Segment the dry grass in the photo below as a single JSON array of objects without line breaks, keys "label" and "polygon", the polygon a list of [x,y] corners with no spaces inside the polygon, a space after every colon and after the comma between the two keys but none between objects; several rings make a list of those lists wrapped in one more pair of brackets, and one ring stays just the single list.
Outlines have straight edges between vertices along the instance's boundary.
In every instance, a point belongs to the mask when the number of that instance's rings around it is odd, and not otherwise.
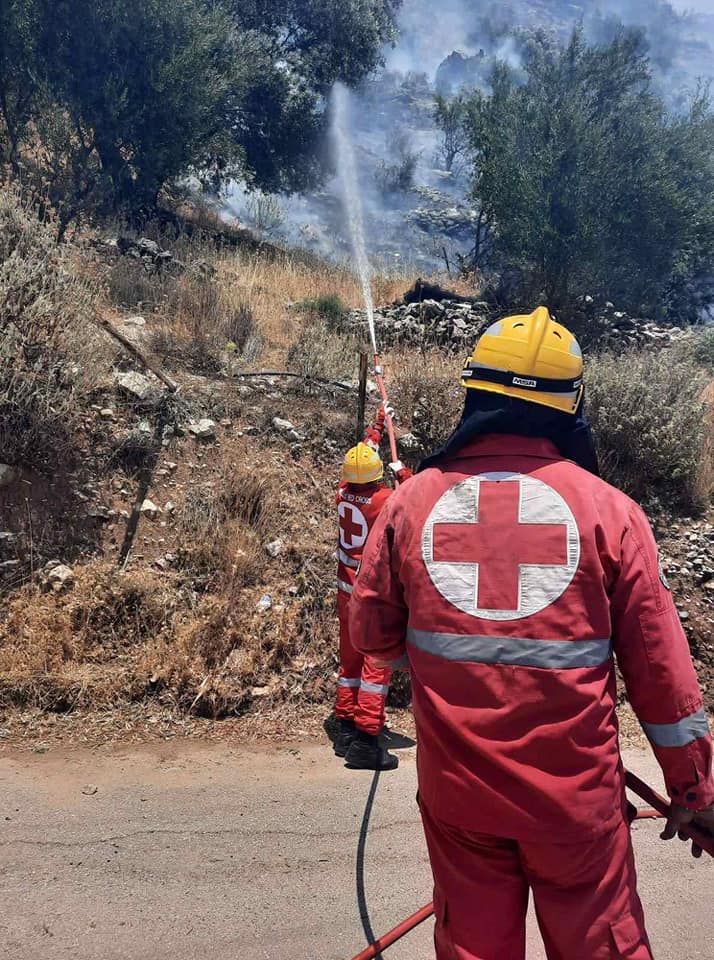
[{"label": "dry grass", "polygon": [[[362,296],[359,284],[353,274],[344,269],[299,255],[286,252],[275,256],[262,256],[240,251],[235,255],[223,255],[217,264],[220,282],[236,299],[249,303],[254,314],[260,335],[265,345],[260,361],[267,366],[282,365],[290,348],[299,337],[306,318],[290,309],[291,304],[333,296],[337,296],[349,309],[361,307]],[[409,284],[403,278],[376,277],[373,283],[376,302],[388,302],[399,297]]]},{"label": "dry grass", "polygon": [[98,307],[98,288],[93,279],[80,272],[70,250],[57,245],[53,224],[44,221],[14,188],[0,187],[0,452],[3,462],[49,470],[72,461],[76,457],[81,415],[89,391],[97,385],[97,363],[107,356],[106,347],[93,324]]},{"label": "dry grass", "polygon": [[461,416],[464,399],[464,393],[459,383],[460,366],[453,356],[437,350],[427,350],[417,354],[412,350],[401,350],[390,355],[386,362],[386,372],[390,382],[390,397],[400,417],[400,425],[409,428],[419,439],[424,453],[429,453],[439,448],[454,430]]},{"label": "dry grass", "polygon": [[710,502],[714,496],[714,380],[705,387],[701,397],[704,407],[704,425],[701,460],[697,474],[695,489],[695,497],[697,502],[704,503]]},{"label": "dry grass", "polygon": [[229,599],[236,598],[242,589],[260,582],[267,560],[264,544],[281,528],[284,509],[278,498],[280,472],[277,464],[251,462],[244,446],[234,450],[220,462],[211,479],[188,488],[178,509],[177,522],[180,567],[192,575],[194,587],[204,592],[217,592]]}]

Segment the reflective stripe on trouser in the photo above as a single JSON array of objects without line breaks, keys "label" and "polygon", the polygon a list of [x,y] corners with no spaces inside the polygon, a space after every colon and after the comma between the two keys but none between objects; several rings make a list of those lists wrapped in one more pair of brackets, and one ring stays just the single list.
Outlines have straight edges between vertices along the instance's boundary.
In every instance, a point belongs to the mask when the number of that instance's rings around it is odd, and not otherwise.
[{"label": "reflective stripe on trouser", "polygon": [[422,817],[435,882],[434,898],[436,918],[436,960],[525,960],[528,890],[532,890],[540,927],[549,960],[652,960],[639,899],[629,826],[623,821],[614,831],[574,844],[518,842],[492,836],[465,832],[432,818],[422,804]]},{"label": "reflective stripe on trouser", "polygon": [[338,607],[340,627],[340,666],[335,714],[338,718],[354,720],[357,727],[367,733],[377,735],[385,724],[385,705],[392,670],[376,667],[370,658],[365,658],[354,649],[350,641],[348,620],[349,598],[345,593],[338,593]]},{"label": "reflective stripe on trouser", "polygon": [[408,643],[427,653],[452,661],[523,666],[550,669],[575,669],[599,666],[611,656],[611,641],[602,639],[566,641],[543,639],[451,634],[415,630],[410,627],[407,634]]}]

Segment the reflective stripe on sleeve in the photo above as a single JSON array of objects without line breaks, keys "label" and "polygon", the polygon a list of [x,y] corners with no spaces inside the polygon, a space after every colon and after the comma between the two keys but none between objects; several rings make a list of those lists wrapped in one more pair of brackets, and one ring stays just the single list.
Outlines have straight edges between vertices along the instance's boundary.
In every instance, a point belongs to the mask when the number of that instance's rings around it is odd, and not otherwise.
[{"label": "reflective stripe on sleeve", "polygon": [[338,556],[341,563],[343,563],[346,567],[354,569],[358,569],[360,565],[360,561],[355,559],[351,557],[340,548],[338,552]]},{"label": "reflective stripe on sleeve", "polygon": [[365,681],[361,681],[360,685],[361,691],[368,693],[381,695],[382,696],[386,696],[390,686],[377,684]]},{"label": "reflective stripe on sleeve", "polygon": [[354,678],[342,677],[338,679],[338,686],[346,688],[356,688],[360,687],[361,683],[361,678]]},{"label": "reflective stripe on sleeve", "polygon": [[644,732],[650,741],[657,746],[664,747],[681,747],[707,735],[709,731],[708,721],[703,708],[695,713],[683,718],[676,722],[667,724],[654,724],[641,721]]},{"label": "reflective stripe on sleeve", "polygon": [[353,594],[353,587],[352,585],[341,580],[338,580],[338,589],[343,592],[347,594]]},{"label": "reflective stripe on sleeve", "polygon": [[423,651],[447,660],[488,664],[502,664],[552,669],[573,669],[599,666],[611,658],[611,640],[565,641],[444,634],[408,629],[407,642]]}]

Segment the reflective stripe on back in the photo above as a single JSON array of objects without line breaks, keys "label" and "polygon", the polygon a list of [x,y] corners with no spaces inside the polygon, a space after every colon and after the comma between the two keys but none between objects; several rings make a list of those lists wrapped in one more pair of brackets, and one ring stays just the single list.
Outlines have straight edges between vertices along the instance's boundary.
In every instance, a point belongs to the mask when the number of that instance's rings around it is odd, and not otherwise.
[{"label": "reflective stripe on back", "polygon": [[407,635],[407,642],[423,651],[447,660],[487,664],[502,664],[551,669],[573,669],[599,666],[611,658],[611,640],[564,641],[461,635],[420,631],[409,628]]},{"label": "reflective stripe on back", "polygon": [[667,724],[653,724],[640,721],[644,731],[650,741],[654,744],[661,747],[680,747],[685,746],[697,739],[707,736],[709,729],[706,712],[702,709],[695,713],[676,722]]},{"label": "reflective stripe on back", "polygon": [[353,569],[358,569],[360,565],[360,561],[353,558],[348,555],[345,551],[340,548],[338,551],[338,557],[341,563],[342,563],[347,567]]}]

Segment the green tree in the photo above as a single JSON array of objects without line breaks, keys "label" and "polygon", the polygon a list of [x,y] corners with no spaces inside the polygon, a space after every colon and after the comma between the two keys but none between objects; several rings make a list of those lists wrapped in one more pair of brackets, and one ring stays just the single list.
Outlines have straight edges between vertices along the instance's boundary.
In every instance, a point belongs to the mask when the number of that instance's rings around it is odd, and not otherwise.
[{"label": "green tree", "polygon": [[495,229],[497,264],[522,269],[529,298],[540,295],[555,307],[563,307],[581,293],[601,293],[630,309],[656,311],[681,278],[702,270],[714,254],[714,167],[711,150],[714,122],[706,89],[693,96],[687,115],[671,115],[651,88],[649,64],[638,33],[621,32],[609,46],[589,49],[577,31],[566,48],[557,48],[541,37],[526,50],[525,82],[519,84],[505,64],[495,68],[490,94],[473,93],[467,106],[470,144],[474,157],[473,194]]},{"label": "green tree", "polygon": [[467,112],[466,107],[467,100],[462,94],[449,98],[438,94],[435,98],[434,115],[435,122],[441,133],[441,141],[439,145],[439,157],[444,165],[444,169],[451,172],[455,171],[467,152],[469,144],[469,140],[466,125]]},{"label": "green tree", "polygon": [[296,189],[316,180],[320,172],[317,147],[324,118],[323,95],[336,78],[353,84],[378,63],[383,43],[393,36],[396,0],[175,0],[170,4],[157,0],[11,0],[0,12],[0,139],[3,159],[17,170],[25,162],[42,192],[60,205],[65,219],[84,206],[140,211],[153,208],[161,188],[192,172],[205,180],[242,176],[263,189]]}]

